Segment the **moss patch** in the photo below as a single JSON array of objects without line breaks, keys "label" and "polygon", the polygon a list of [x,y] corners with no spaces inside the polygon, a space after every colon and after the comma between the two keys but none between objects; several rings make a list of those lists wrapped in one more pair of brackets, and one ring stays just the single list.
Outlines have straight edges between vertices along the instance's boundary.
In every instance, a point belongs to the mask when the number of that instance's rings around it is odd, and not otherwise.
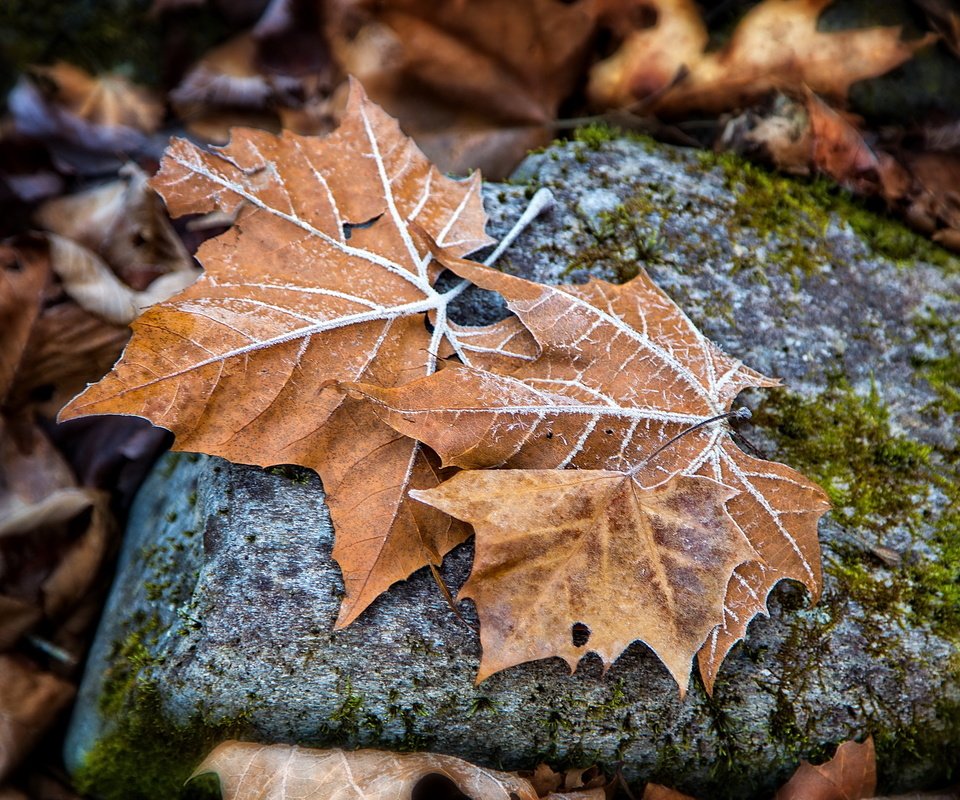
[{"label": "moss patch", "polygon": [[[787,393],[761,406],[755,420],[774,435],[783,459],[821,484],[833,501],[833,519],[862,538],[863,547],[839,544],[825,567],[838,579],[848,595],[883,615],[901,608],[913,624],[929,624],[938,635],[960,643],[960,509],[960,472],[955,451],[930,446],[891,431],[890,414],[874,385],[866,396],[858,395],[845,381],[836,378],[826,392],[812,401]],[[881,568],[888,555],[883,548],[886,536],[894,529],[905,532],[913,543],[924,541],[935,551],[932,558],[921,551],[892,554],[892,562]]]},{"label": "moss patch", "polygon": [[624,283],[637,276],[642,265],[658,262],[665,243],[661,233],[663,198],[657,198],[651,189],[647,188],[636,193],[614,209],[598,213],[599,226],[593,232],[593,241],[577,242],[578,252],[561,273],[566,276],[589,271],[594,275],[599,270],[607,270],[615,282]]},{"label": "moss patch", "polygon": [[109,727],[108,733],[96,741],[74,778],[77,791],[106,800],[157,800],[163,799],[196,800],[221,797],[216,778],[199,778],[186,784],[191,773],[207,752],[224,739],[242,737],[250,728],[245,714],[231,720],[211,720],[198,713],[188,725],[177,725],[168,720],[163,710],[157,685],[151,680],[150,671],[155,662],[149,653],[156,652],[158,641],[165,631],[158,617],[139,612],[129,621],[127,637],[115,643],[101,692],[100,712]]},{"label": "moss patch", "polygon": [[913,231],[904,224],[852,195],[825,178],[806,180],[785,176],[763,168],[736,154],[698,151],[698,159],[703,167],[720,169],[728,187],[738,195],[731,226],[736,228],[750,227],[767,240],[778,232],[786,266],[806,274],[814,273],[828,254],[820,251],[816,244],[821,240],[834,213],[856,231],[875,254],[889,258],[904,267],[919,261],[925,261],[951,271],[960,271],[960,259],[927,238]]}]

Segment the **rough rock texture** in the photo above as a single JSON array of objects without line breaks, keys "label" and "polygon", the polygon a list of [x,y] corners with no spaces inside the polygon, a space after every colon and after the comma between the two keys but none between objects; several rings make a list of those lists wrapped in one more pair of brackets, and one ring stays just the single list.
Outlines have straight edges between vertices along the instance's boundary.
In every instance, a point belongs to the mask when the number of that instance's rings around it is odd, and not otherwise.
[{"label": "rough rock texture", "polygon": [[[436,750],[497,767],[623,761],[629,779],[653,779],[710,798],[766,796],[802,758],[820,758],[840,739],[875,735],[886,789],[948,779],[960,753],[960,524],[956,430],[960,412],[957,348],[949,329],[960,317],[960,264],[893,223],[880,220],[819,185],[804,186],[735,162],[587,131],[576,142],[530,157],[513,183],[487,188],[492,233],[502,234],[534,189],[545,184],[555,191],[558,205],[521,237],[502,262],[503,268],[543,280],[629,279],[639,262],[713,340],[754,368],[783,378],[789,388],[743,396],[756,415],[741,431],[763,453],[805,471],[826,486],[837,508],[821,524],[826,574],[824,598],[811,609],[799,587],[782,583],[770,598],[771,617],[758,619],[724,665],[712,700],[696,680],[682,703],[667,672],[646,647],[635,643],[605,676],[593,655],[571,676],[559,659],[518,666],[473,685],[479,653],[478,637],[452,614],[427,572],[395,587],[346,631],[332,632],[341,588],[321,486],[312,472],[285,467],[266,471],[193,455],[173,454],[161,462],[136,501],[115,587],[89,665],[67,745],[68,761],[83,785],[104,797],[170,798],[204,748],[224,734],[273,741]],[[465,295],[461,321],[486,321],[503,313],[495,298]],[[465,581],[472,555],[468,544],[448,557],[442,573],[453,588]]]}]

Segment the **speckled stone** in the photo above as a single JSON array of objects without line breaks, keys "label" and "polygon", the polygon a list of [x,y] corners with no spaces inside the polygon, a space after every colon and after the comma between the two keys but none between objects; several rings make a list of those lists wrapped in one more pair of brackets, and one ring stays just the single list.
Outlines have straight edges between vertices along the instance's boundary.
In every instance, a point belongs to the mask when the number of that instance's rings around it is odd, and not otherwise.
[{"label": "speckled stone", "polygon": [[[271,741],[429,749],[496,767],[529,767],[544,757],[556,763],[621,762],[630,779],[654,779],[712,798],[765,796],[802,758],[822,755],[826,745],[873,732],[880,742],[887,789],[938,781],[956,767],[948,754],[960,751],[960,682],[956,642],[901,610],[884,615],[847,596],[831,565],[861,556],[865,574],[879,585],[902,578],[874,553],[894,549],[900,559],[937,559],[932,524],[908,535],[895,525],[880,534],[841,527],[829,514],[820,525],[826,568],[824,600],[810,609],[799,587],[782,583],[770,598],[771,617],[757,619],[724,664],[713,699],[696,679],[682,702],[666,670],[643,644],[634,644],[605,675],[592,654],[572,676],[559,658],[521,665],[474,685],[480,647],[476,634],[454,616],[425,571],[394,587],[345,631],[332,631],[343,583],[330,554],[333,536],[319,480],[309,471],[266,471],[210,458],[171,453],[156,467],[133,508],[116,582],[91,656],[67,743],[68,763],[77,770],[98,742],[112,735],[118,720],[100,712],[105,679],[127,634],[148,624],[150,658],[125,691],[149,684],[170,724],[243,718],[245,737]],[[815,399],[839,376],[861,397],[874,390],[889,412],[892,433],[942,448],[956,447],[955,417],[920,412],[938,399],[914,365],[944,353],[944,340],[917,334],[914,322],[933,309],[943,318],[960,320],[958,269],[921,263],[897,264],[878,255],[835,213],[820,238],[800,241],[807,258],[803,269],[784,267],[782,255],[802,235],[788,227],[768,237],[742,224],[732,225],[739,197],[723,171],[682,150],[617,140],[595,149],[574,142],[528,158],[515,183],[485,187],[492,234],[501,235],[520,214],[531,187],[550,186],[558,201],[515,244],[500,263],[508,271],[548,282],[618,276],[618,265],[606,257],[569,269],[604,233],[604,214],[629,197],[645,198],[635,209],[636,241],[621,242],[623,260],[643,260],[654,278],[713,340],[755,369],[780,377],[800,398]],[[477,291],[465,294],[455,313],[461,322],[487,322],[505,313],[499,299]],[[442,574],[453,589],[464,583],[472,557],[469,543],[447,557]],[[932,486],[910,501],[929,509],[931,521],[943,512],[944,494]],[[778,458],[777,438],[759,426],[743,430],[769,457]],[[754,391],[740,400],[754,407],[767,395]],[[463,616],[477,621],[469,602]]]}]

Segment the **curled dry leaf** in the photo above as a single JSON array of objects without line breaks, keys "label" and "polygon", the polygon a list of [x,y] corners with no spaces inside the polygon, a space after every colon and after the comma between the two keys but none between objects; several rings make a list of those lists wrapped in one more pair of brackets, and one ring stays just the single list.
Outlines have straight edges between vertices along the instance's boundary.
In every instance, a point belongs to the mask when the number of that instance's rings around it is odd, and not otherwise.
[{"label": "curled dry leaf", "polygon": [[[444,464],[466,468],[553,469],[569,467],[592,470],[641,471],[647,487],[680,475],[703,476],[735,490],[725,506],[760,558],[740,565],[729,579],[722,622],[710,631],[699,657],[701,674],[710,690],[722,660],[755,615],[766,611],[766,597],[774,584],[786,576],[804,582],[814,599],[819,596],[821,581],[817,521],[829,506],[823,490],[786,466],[749,457],[732,442],[724,425],[705,423],[728,410],[742,388],[777,385],[721,352],[644,273],[621,287],[595,280],[584,286],[544,286],[438,253],[445,266],[481,287],[499,292],[536,340],[540,355],[524,354],[507,375],[458,366],[393,389],[354,384],[348,389],[374,401],[382,418],[400,432],[423,441],[440,454]],[[684,672],[671,657],[671,672],[680,677]]]},{"label": "curled dry leaf", "polygon": [[6,778],[33,746],[73,696],[74,690],[73,686],[51,674],[41,672],[30,662],[8,655],[0,654],[0,783]]},{"label": "curled dry leaf", "polygon": [[50,281],[49,259],[43,249],[35,244],[29,247],[17,248],[0,243],[0,401],[5,401],[12,387],[33,328],[40,314],[44,292]]},{"label": "curled dry leaf", "polygon": [[9,96],[8,103],[18,129],[27,135],[43,139],[62,139],[87,149],[107,152],[136,150],[144,145],[147,134],[154,132],[159,125],[163,111],[162,104],[146,90],[117,75],[94,76],[64,61],[49,67],[33,67],[32,75],[22,77]]},{"label": "curled dry leaf", "polygon": [[24,633],[34,626],[43,617],[38,606],[21,599],[0,594],[0,652],[10,649]]},{"label": "curled dry leaf", "polygon": [[649,0],[644,4],[653,10],[657,21],[652,27],[631,31],[616,54],[592,67],[588,89],[590,100],[600,107],[619,107],[646,100],[645,109],[664,115],[677,116],[694,111],[714,113],[748,105],[775,89],[798,92],[805,86],[838,102],[845,100],[852,83],[884,74],[911,58],[915,52],[937,38],[932,35],[913,41],[901,41],[899,26],[829,32],[817,30],[818,16],[833,0],[766,0],[748,11],[734,31],[728,44],[719,51],[707,51],[709,34],[694,0]]},{"label": "curled dry leaf", "polygon": [[943,141],[951,150],[939,151],[935,148],[920,152],[901,150],[891,153],[869,143],[854,118],[837,111],[808,90],[803,103],[780,101],[771,115],[760,119],[745,114],[728,125],[721,143],[742,152],[757,151],[767,154],[779,168],[802,175],[815,172],[827,175],[838,183],[862,196],[882,196],[889,209],[905,219],[910,225],[949,249],[960,250],[960,156],[955,150],[955,142]]},{"label": "curled dry leaf", "polygon": [[874,796],[877,781],[875,751],[872,737],[868,737],[862,745],[850,740],[840,745],[834,757],[823,765],[815,766],[804,761],[789,781],[776,793],[775,800],[861,800]]},{"label": "curled dry leaf", "polygon": [[529,782],[512,774],[478,767],[455,757],[427,753],[397,754],[371,750],[348,751],[338,750],[317,750],[285,745],[265,745],[228,741],[215,748],[195,771],[194,776],[206,773],[216,773],[220,780],[224,800],[290,800],[307,797],[336,797],[340,800],[394,800],[399,797],[409,796],[417,782],[426,776],[436,774],[450,778],[464,794],[475,800],[537,800],[537,796]]},{"label": "curled dry leaf", "polygon": [[51,279],[49,242],[38,236],[24,236],[0,247],[0,395],[6,410],[18,414],[32,408],[53,418],[66,401],[89,382],[106,371],[120,353],[128,335],[126,328],[109,325],[91,316],[71,302],[65,301],[60,290]]},{"label": "curled dry leaf", "polygon": [[130,163],[121,169],[121,179],[95,188],[47,202],[36,213],[36,222],[45,229],[80,244],[104,260],[123,283],[135,290],[145,290],[156,278],[171,272],[195,272],[195,264],[169,221],[160,198],[147,182],[147,176],[134,164]]},{"label": "curled dry leaf", "polygon": [[337,625],[348,625],[379,593],[427,563],[434,563],[468,535],[465,528],[434,509],[406,498],[407,489],[435,487],[444,477],[422,447],[381,422],[366,403],[343,397],[330,382],[364,380],[391,387],[435,371],[438,354],[456,346],[460,330],[449,325],[445,308],[462,286],[441,295],[431,286],[442,269],[418,240],[420,229],[454,257],[489,244],[477,177],[461,183],[442,176],[356,84],[342,126],[326,140],[239,130],[228,147],[208,153],[183,140],[173,143],[154,182],[174,215],[241,209],[235,227],[203,245],[198,254],[207,271],[195,284],[169,301],[152,307],[133,323],[133,339],[113,372],[68,405],[61,418],[120,412],[144,417],[176,433],[176,449],[209,452],[238,462],[260,464],[294,463],[318,469],[324,485],[336,533],[334,555],[343,570],[346,593]]},{"label": "curled dry leaf", "polygon": [[65,611],[76,606],[91,588],[106,555],[111,541],[112,519],[109,509],[109,497],[106,493],[87,490],[87,502],[92,508],[90,520],[85,531],[68,546],[62,557],[41,585],[44,615],[48,618],[56,618]]}]

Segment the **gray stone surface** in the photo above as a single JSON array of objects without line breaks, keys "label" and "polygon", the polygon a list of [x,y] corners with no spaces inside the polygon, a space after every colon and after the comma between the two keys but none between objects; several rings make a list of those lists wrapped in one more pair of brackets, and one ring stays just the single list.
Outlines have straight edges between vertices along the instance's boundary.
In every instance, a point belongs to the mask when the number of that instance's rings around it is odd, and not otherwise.
[{"label": "gray stone surface", "polygon": [[[158,726],[214,731],[219,721],[246,739],[429,749],[500,767],[528,767],[544,757],[556,763],[622,761],[630,779],[658,779],[707,797],[762,797],[804,757],[820,757],[832,742],[875,734],[888,788],[945,779],[956,765],[960,738],[960,684],[954,610],[943,606],[946,596],[923,581],[927,566],[949,572],[945,544],[960,538],[948,519],[955,496],[910,458],[953,481],[957,420],[921,369],[949,355],[948,330],[928,321],[960,319],[958,264],[896,263],[879,255],[836,213],[810,210],[817,236],[800,206],[771,234],[735,176],[684,151],[621,140],[593,149],[577,142],[528,158],[514,184],[486,188],[492,234],[503,234],[534,187],[551,186],[558,204],[521,237],[502,262],[504,269],[545,280],[621,277],[638,260],[709,336],[752,367],[784,379],[790,392],[751,393],[742,400],[758,409],[756,424],[741,430],[769,456],[790,462],[804,443],[791,424],[814,423],[806,433],[837,462],[820,470],[838,499],[854,481],[848,503],[820,524],[827,572],[824,599],[811,609],[797,586],[782,583],[770,598],[771,617],[758,619],[724,665],[713,699],[696,680],[682,702],[664,668],[644,645],[635,643],[605,675],[593,655],[572,676],[558,659],[522,665],[473,685],[480,652],[476,634],[453,616],[428,574],[420,572],[379,599],[352,627],[333,632],[342,580],[331,557],[332,535],[319,480],[298,469],[263,470],[181,453],[165,457],[141,491],[131,518],[115,586],[94,646],[67,743],[68,764],[81,771],[91,754],[128,732],[131,759],[139,758],[134,720],[147,687]],[[857,480],[858,458],[888,452],[890,464],[871,463],[878,494],[909,487],[901,508],[865,500]],[[496,298],[466,294],[458,311],[461,321],[487,321],[504,313]],[[453,588],[465,581],[472,554],[467,544],[448,557],[442,573]],[[849,434],[838,450],[826,444],[833,429]],[[194,759],[203,736],[184,745],[183,760]],[[132,639],[146,648],[132,659]],[[612,196],[626,202],[619,217]]]}]

